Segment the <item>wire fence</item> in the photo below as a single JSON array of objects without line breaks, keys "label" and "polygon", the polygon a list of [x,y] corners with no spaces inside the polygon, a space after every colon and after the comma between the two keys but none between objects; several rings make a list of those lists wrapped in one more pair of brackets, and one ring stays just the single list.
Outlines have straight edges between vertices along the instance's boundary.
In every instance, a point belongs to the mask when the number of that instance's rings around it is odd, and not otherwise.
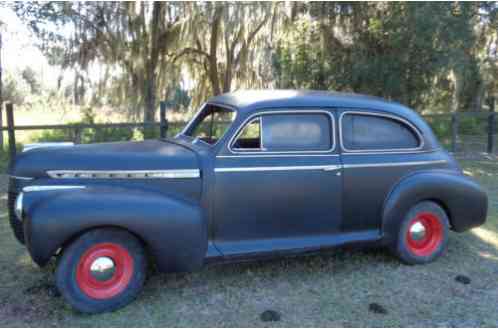
[{"label": "wire fence", "polygon": [[497,154],[498,150],[497,146],[498,140],[496,117],[495,112],[460,112],[456,113],[429,115],[422,116],[430,126],[443,146],[448,150],[456,154],[478,154],[482,153]]}]

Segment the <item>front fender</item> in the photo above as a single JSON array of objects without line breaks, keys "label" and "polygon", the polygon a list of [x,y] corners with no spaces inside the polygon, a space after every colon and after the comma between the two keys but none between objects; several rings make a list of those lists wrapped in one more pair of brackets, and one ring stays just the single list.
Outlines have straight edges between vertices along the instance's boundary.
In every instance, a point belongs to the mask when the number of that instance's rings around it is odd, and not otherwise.
[{"label": "front fender", "polygon": [[101,186],[95,186],[82,189],[55,191],[25,192],[24,227],[27,246],[34,261],[41,266],[45,264],[55,252],[74,237],[89,229],[105,226],[113,226],[123,228],[133,233],[143,240],[154,257],[161,271],[190,271],[202,266],[207,249],[207,224],[200,206],[189,201],[157,192]]},{"label": "front fender", "polygon": [[453,231],[461,232],[483,224],[486,218],[488,205],[488,201],[486,193],[474,180],[457,172],[441,170],[435,170],[431,171],[421,172],[409,176],[401,180],[392,190],[384,204],[383,210],[382,229],[384,236],[384,240],[389,243],[395,240],[399,231],[400,223],[410,208],[419,202],[426,200],[431,200],[436,202],[443,206],[448,215],[451,227]]}]

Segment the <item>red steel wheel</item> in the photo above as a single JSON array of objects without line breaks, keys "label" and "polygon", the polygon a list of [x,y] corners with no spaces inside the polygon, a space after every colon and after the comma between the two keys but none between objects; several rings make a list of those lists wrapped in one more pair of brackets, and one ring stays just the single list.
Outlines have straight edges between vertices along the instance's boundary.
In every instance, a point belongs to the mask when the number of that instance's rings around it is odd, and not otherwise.
[{"label": "red steel wheel", "polygon": [[134,262],[132,257],[127,250],[118,244],[114,243],[98,243],[89,248],[81,257],[78,263],[76,271],[76,281],[79,288],[88,296],[95,299],[109,299],[119,294],[125,290],[130,282],[134,272]]},{"label": "red steel wheel", "polygon": [[418,256],[429,256],[437,250],[443,241],[443,225],[437,215],[429,212],[419,212],[410,222],[406,234],[406,244],[409,251]]}]

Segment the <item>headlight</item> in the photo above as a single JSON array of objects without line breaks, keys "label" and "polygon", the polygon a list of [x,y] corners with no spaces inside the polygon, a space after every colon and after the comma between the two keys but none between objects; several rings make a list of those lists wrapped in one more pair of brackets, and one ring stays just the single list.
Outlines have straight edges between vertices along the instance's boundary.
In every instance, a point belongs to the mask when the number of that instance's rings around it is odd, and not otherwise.
[{"label": "headlight", "polygon": [[20,193],[17,197],[15,203],[15,213],[18,219],[21,220],[22,220],[23,206],[23,193]]}]

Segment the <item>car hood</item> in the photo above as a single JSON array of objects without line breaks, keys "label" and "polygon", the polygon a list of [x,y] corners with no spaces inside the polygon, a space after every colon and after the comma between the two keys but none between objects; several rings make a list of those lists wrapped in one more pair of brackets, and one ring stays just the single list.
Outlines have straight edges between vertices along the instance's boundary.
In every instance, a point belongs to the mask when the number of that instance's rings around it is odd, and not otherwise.
[{"label": "car hood", "polygon": [[45,147],[34,149],[18,154],[13,165],[9,171],[10,176],[35,178],[42,177],[47,177],[47,171],[60,170],[119,171],[152,170],[199,169],[199,164],[195,152],[185,146],[170,140],[150,140],[138,142],[125,142],[90,144],[67,147]]}]

